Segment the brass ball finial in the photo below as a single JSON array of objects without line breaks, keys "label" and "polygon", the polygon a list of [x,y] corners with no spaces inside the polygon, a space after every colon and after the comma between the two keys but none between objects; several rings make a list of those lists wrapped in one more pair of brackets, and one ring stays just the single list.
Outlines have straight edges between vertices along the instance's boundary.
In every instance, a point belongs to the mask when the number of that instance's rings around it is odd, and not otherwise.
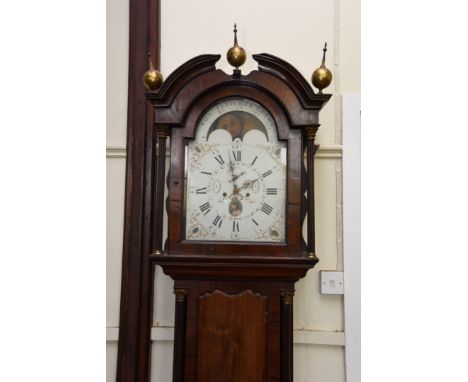
[{"label": "brass ball finial", "polygon": [[237,27],[235,23],[234,26],[234,46],[229,49],[227,53],[227,59],[230,64],[235,67],[237,71],[239,67],[245,63],[246,59],[246,52],[243,48],[238,45],[237,36]]},{"label": "brass ball finial", "polygon": [[161,86],[163,82],[163,78],[161,73],[158,70],[154,69],[151,58],[151,56],[150,52],[147,53],[149,64],[149,70],[145,72],[143,80],[144,82],[145,87],[149,90],[153,91],[157,90]]},{"label": "brass ball finial", "polygon": [[325,66],[325,61],[327,48],[327,44],[325,41],[325,45],[323,51],[323,57],[321,66],[314,71],[312,75],[312,83],[315,87],[319,89],[319,94],[323,94],[322,91],[325,88],[329,86],[332,81],[332,74],[330,70]]}]

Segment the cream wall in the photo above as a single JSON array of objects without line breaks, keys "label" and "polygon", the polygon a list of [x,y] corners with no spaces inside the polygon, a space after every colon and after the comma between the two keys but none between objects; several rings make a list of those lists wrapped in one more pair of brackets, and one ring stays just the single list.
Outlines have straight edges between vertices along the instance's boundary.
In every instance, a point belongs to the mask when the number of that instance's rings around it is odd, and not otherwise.
[{"label": "cream wall", "polygon": [[[328,42],[327,66],[334,72],[334,81],[328,91],[335,95],[321,113],[321,125],[317,139],[321,146],[316,161],[316,197],[317,253],[320,259],[319,265],[297,284],[294,311],[295,347],[294,382],[317,380],[332,382],[345,382],[343,299],[341,296],[323,296],[319,294],[318,269],[343,270],[342,237],[341,93],[360,93],[360,5],[358,0],[339,1],[315,0],[263,0],[254,2],[243,0],[221,2],[217,0],[162,0],[161,51],[161,70],[165,78],[178,66],[195,55],[206,53],[219,53],[223,56],[217,67],[232,72],[224,57],[226,51],[232,44],[232,23],[237,21],[239,42],[249,53],[270,53],[285,59],[298,68],[307,80],[320,62],[323,43]],[[109,0],[107,5],[108,73],[107,98],[107,219],[108,223],[107,256],[107,287],[108,381],[115,381],[119,308],[123,221],[128,54],[128,0]],[[153,381],[164,382],[171,380],[173,318],[174,308],[171,279],[164,275],[158,267],[156,274],[153,340]],[[244,75],[255,68],[255,62],[249,57],[243,68]]]}]

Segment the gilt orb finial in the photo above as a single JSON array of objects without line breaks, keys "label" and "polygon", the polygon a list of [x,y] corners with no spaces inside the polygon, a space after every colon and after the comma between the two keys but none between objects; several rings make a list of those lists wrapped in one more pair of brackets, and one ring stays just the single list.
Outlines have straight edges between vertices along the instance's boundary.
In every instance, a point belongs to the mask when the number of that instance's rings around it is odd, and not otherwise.
[{"label": "gilt orb finial", "polygon": [[234,46],[229,49],[227,53],[227,59],[228,61],[236,70],[245,63],[246,59],[246,52],[243,48],[238,45],[237,36],[237,27],[235,23],[234,26]]},{"label": "gilt orb finial", "polygon": [[322,63],[320,67],[315,70],[312,75],[312,83],[315,87],[319,89],[319,94],[323,94],[322,90],[330,85],[332,81],[332,74],[330,70],[325,66],[325,62],[327,47],[327,43],[325,42],[323,53]]},{"label": "gilt orb finial", "polygon": [[149,64],[149,70],[145,72],[143,79],[144,84],[147,89],[153,91],[154,91],[160,88],[163,82],[163,79],[162,75],[158,70],[154,69],[151,58],[151,56],[150,52],[147,53]]}]

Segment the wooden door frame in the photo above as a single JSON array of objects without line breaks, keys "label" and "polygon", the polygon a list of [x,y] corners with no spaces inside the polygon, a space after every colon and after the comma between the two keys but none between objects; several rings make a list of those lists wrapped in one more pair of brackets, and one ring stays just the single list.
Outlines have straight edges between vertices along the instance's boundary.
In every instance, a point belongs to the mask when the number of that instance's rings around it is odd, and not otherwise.
[{"label": "wooden door frame", "polygon": [[127,133],[127,151],[125,197],[121,295],[117,368],[117,382],[145,382],[149,380],[150,370],[152,311],[154,268],[145,249],[142,234],[146,220],[144,213],[145,166],[143,153],[145,149],[147,127],[153,124],[154,117],[152,108],[145,98],[145,90],[142,79],[144,73],[148,68],[147,53],[150,51],[155,68],[160,69],[160,0],[129,0],[129,58]]}]

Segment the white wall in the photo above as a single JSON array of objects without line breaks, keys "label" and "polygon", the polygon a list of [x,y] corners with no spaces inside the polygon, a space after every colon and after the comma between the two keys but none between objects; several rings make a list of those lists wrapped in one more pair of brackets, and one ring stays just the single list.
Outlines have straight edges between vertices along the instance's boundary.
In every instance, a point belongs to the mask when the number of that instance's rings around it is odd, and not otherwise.
[{"label": "white wall", "polygon": [[106,346],[107,366],[107,382],[115,382],[116,376],[118,330],[119,320],[120,296],[122,253],[125,180],[125,155],[126,137],[128,68],[129,32],[128,26],[129,12],[128,0],[112,0],[107,2],[106,44],[107,48],[107,95],[106,99],[107,115],[107,185],[106,189],[107,197],[106,211],[107,215],[106,294],[106,310],[107,342]]},{"label": "white wall", "polygon": [[[161,53],[161,70],[165,78],[178,66],[193,56],[204,53],[219,53],[223,56],[217,67],[232,72],[225,59],[225,53],[232,44],[233,21],[237,22],[239,42],[249,53],[270,53],[285,59],[298,68],[307,80],[320,62],[324,41],[328,42],[327,66],[333,71],[334,81],[327,91],[335,95],[321,113],[321,125],[317,139],[321,146],[316,160],[316,222],[317,251],[320,261],[315,269],[297,284],[294,309],[295,349],[294,372],[296,382],[319,380],[330,382],[345,382],[345,370],[343,300],[341,296],[319,295],[318,270],[343,270],[342,236],[341,93],[360,93],[360,18],[360,5],[358,0],[339,1],[317,0],[263,0],[254,2],[246,0],[229,1],[209,0],[162,0]],[[128,46],[128,0],[113,0],[108,2],[108,76],[113,80],[108,82],[108,128],[107,132],[108,194],[107,312],[108,340],[108,381],[115,381],[116,344],[118,324],[122,244],[124,191]],[[164,382],[171,380],[169,366],[172,362],[172,333],[174,306],[171,280],[157,268],[155,284],[155,302],[153,338],[153,381]],[[255,68],[255,62],[249,57],[243,68],[244,75]]]}]

